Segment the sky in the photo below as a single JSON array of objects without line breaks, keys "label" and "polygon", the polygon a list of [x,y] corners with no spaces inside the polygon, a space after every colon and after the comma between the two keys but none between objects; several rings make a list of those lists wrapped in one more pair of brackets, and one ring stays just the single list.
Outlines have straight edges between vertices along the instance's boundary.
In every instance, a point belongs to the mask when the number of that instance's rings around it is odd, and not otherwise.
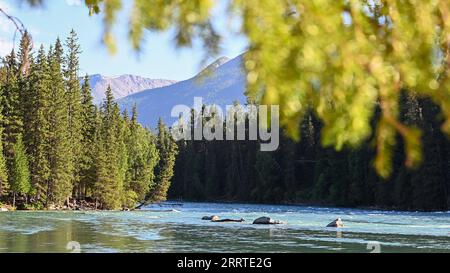
[{"label": "sky", "polygon": [[[45,0],[45,6],[40,8],[31,8],[17,0],[0,0],[0,7],[5,10],[11,15],[18,17],[32,35],[36,49],[41,44],[47,47],[53,43],[59,37],[64,40],[72,28],[78,33],[81,47],[83,51],[80,57],[81,74],[101,74],[107,76],[115,76],[125,74],[132,74],[157,79],[185,80],[197,74],[202,68],[205,53],[199,43],[194,43],[193,48],[176,48],[173,39],[174,35],[173,31],[162,33],[146,33],[142,52],[138,54],[132,50],[127,35],[127,28],[128,16],[132,1],[124,0],[124,10],[120,15],[114,31],[119,52],[112,56],[101,42],[101,38],[103,29],[101,16],[88,16],[88,10],[80,0]],[[231,21],[222,14],[226,4],[226,0],[221,0],[219,5],[212,11],[216,19],[214,23],[224,38],[221,47],[221,53],[217,56],[208,56],[208,62],[213,62],[217,57],[226,56],[232,58],[241,54],[246,51],[247,41],[243,36],[236,34],[238,27],[235,21]],[[2,15],[0,19],[0,57],[8,54],[14,45],[14,25]],[[16,36],[15,45],[21,37]]]}]

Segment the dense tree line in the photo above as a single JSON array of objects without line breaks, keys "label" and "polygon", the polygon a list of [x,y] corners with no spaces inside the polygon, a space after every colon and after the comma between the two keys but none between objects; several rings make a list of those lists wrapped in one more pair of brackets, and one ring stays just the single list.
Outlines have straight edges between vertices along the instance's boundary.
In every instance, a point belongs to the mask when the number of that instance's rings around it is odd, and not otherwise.
[{"label": "dense tree line", "polygon": [[[282,133],[279,150],[272,152],[261,152],[258,141],[182,141],[178,142],[179,152],[175,168],[175,174],[169,196],[175,199],[211,201],[216,200],[273,203],[302,203],[357,207],[376,207],[407,210],[448,210],[450,206],[450,143],[447,138],[440,130],[443,120],[439,107],[429,100],[404,92],[400,100],[401,110],[400,117],[405,124],[422,129],[423,133],[421,137],[424,145],[424,162],[418,169],[410,169],[405,166],[405,153],[402,145],[393,146],[392,151],[394,155],[392,165],[393,174],[387,179],[380,178],[373,166],[373,160],[376,149],[371,141],[367,141],[357,149],[345,149],[338,153],[332,148],[323,148],[321,136],[322,123],[310,112],[299,127],[302,135],[302,140],[296,143]],[[402,138],[398,136],[399,143]]]},{"label": "dense tree line", "polygon": [[73,207],[77,201],[88,200],[95,203],[98,208],[109,209],[134,208],[138,202],[165,200],[176,154],[177,147],[166,127],[161,120],[156,134],[138,124],[136,108],[132,109],[131,117],[126,109],[123,113],[115,101],[110,88],[106,90],[106,98],[100,107],[93,104],[88,75],[80,85],[79,70],[79,56],[81,52],[76,33],[72,31],[64,44],[58,39],[47,51],[42,45],[37,52],[32,52],[30,38],[27,34],[23,35],[18,53],[13,51],[3,59],[3,64],[0,70],[0,122],[0,199],[23,208]]},{"label": "dense tree line", "polygon": [[[161,33],[175,28],[174,44],[179,47],[203,45],[207,56],[218,54],[224,39],[230,38],[213,23],[222,16],[237,21],[236,30],[247,38],[248,50],[244,56],[248,96],[265,104],[280,105],[280,122],[292,138],[298,138],[298,125],[304,117],[308,108],[314,110],[322,125],[321,135],[325,144],[339,150],[348,145],[361,145],[374,130],[377,137],[373,138],[376,159],[374,165],[379,175],[386,178],[392,175],[394,155],[392,147],[395,143],[405,145],[406,161],[410,167],[417,167],[423,160],[421,137],[417,129],[402,123],[398,116],[399,106],[398,102],[401,91],[408,93],[418,92],[422,97],[430,99],[441,108],[443,118],[442,131],[450,136],[450,55],[450,0],[421,1],[413,0],[308,1],[300,0],[279,1],[239,0],[222,1],[200,0],[192,1],[90,0],[84,2],[90,14],[98,14],[103,17],[103,42],[111,52],[115,52],[117,47],[113,25],[119,21],[117,14],[127,9],[123,2],[131,2],[133,7],[127,18],[128,36],[130,43],[137,51],[142,50],[146,31]],[[32,5],[42,5],[46,0],[26,0]],[[212,10],[222,5],[228,6],[219,14]],[[372,101],[377,101],[382,107],[376,108]],[[374,112],[378,110],[378,119],[373,119]],[[331,100],[334,106],[329,108]]]},{"label": "dense tree line", "polygon": [[[122,112],[114,99],[110,87],[106,91],[106,98],[100,107],[93,104],[88,76],[79,84],[79,59],[80,49],[76,35],[72,30],[64,45],[59,39],[47,51],[42,45],[37,52],[31,52],[29,36],[23,35],[17,54],[14,50],[4,58],[0,71],[0,197],[2,201],[26,208],[41,208],[68,205],[76,200],[89,200],[97,203],[99,208],[108,209],[132,208],[139,202],[165,200],[169,190],[170,197],[188,200],[217,200],[274,203],[309,203],[345,206],[371,206],[412,210],[444,210],[450,208],[450,142],[439,129],[444,121],[441,109],[429,99],[418,96],[411,92],[404,92],[399,100],[401,122],[411,128],[419,128],[424,149],[424,163],[416,170],[405,167],[406,154],[402,145],[392,146],[392,175],[387,179],[380,178],[372,167],[376,147],[368,140],[358,148],[337,152],[332,148],[322,148],[323,124],[312,111],[308,113],[299,126],[302,137],[301,142],[294,142],[282,133],[280,148],[274,152],[261,152],[258,141],[181,141],[175,143],[168,129],[160,119],[156,134],[138,124],[136,108]],[[374,128],[380,113],[379,108],[371,123]],[[397,143],[403,139],[397,135]]]}]

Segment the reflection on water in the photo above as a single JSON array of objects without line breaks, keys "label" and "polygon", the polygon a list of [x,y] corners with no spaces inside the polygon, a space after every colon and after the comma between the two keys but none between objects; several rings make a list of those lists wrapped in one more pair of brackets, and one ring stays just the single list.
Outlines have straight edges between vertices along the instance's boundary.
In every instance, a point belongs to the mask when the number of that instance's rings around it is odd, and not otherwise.
[{"label": "reflection on water", "polygon": [[[163,207],[153,206],[151,210],[134,212],[22,212],[0,213],[0,252],[70,252],[73,248],[67,248],[68,242],[79,242],[82,252],[275,252],[369,252],[368,243],[380,243],[381,252],[450,252],[450,213],[418,213],[370,211],[345,209],[281,206],[188,203],[176,208],[179,212],[167,212],[170,203]],[[278,220],[287,221],[288,225],[272,226],[257,226],[251,225],[252,220],[262,215],[267,215]],[[243,218],[248,221],[244,223],[214,223],[200,220],[203,215],[217,214],[225,218]],[[338,230],[324,227],[328,222],[340,216],[347,226]]]}]

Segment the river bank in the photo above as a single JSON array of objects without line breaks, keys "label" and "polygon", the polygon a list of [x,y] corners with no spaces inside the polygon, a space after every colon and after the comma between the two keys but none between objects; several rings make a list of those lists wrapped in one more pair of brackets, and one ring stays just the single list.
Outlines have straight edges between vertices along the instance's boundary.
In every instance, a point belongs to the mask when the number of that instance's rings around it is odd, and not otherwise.
[{"label": "river bank", "polygon": [[77,211],[88,211],[99,210],[97,202],[90,200],[79,200],[71,199],[63,205],[50,204],[47,206],[35,206],[28,204],[24,202],[20,203],[16,203],[16,206],[13,206],[12,202],[0,202],[0,211],[6,212],[7,211],[72,211],[76,210]]},{"label": "river bank", "polygon": [[[259,205],[276,206],[299,207],[297,206],[306,207],[326,208],[347,209],[352,209],[374,211],[381,211],[390,212],[394,211],[409,212],[447,212],[449,211],[429,210],[408,210],[394,207],[374,206],[356,206],[354,207],[342,206],[321,202],[292,203],[288,202],[272,203],[242,202],[244,201],[214,200],[210,200],[206,201],[202,200],[182,200],[184,201],[179,200],[168,200],[168,204],[173,207],[182,206],[182,204],[186,202],[191,203],[195,203],[214,204],[218,203],[236,205]],[[99,208],[95,201],[89,200],[71,200],[68,205],[66,204],[62,206],[50,205],[49,207],[40,209],[33,209],[32,207],[24,208],[25,207],[20,208],[14,207],[10,204],[0,203],[0,212],[13,211],[112,211]],[[142,208],[138,207],[134,209],[115,210],[118,211],[138,211]]]},{"label": "river bank", "polygon": [[15,210],[15,208],[9,205],[6,205],[0,204],[0,212],[4,212],[13,211]]}]

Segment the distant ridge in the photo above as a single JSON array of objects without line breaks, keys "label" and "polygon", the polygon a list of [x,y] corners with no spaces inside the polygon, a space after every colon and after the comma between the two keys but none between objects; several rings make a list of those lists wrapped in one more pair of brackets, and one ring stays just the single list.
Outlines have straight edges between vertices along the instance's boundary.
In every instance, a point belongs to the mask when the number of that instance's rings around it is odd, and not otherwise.
[{"label": "distant ridge", "polygon": [[127,96],[118,100],[119,104],[122,109],[130,109],[136,103],[138,110],[138,120],[145,126],[155,127],[160,116],[168,125],[172,125],[177,119],[171,117],[171,110],[176,105],[182,104],[193,107],[194,97],[203,97],[203,104],[214,104],[222,106],[231,105],[236,101],[244,105],[247,101],[245,93],[246,82],[242,55],[232,59],[223,56],[209,65],[196,76],[190,79],[183,81],[164,87],[144,91]]},{"label": "distant ridge", "polygon": [[117,99],[145,90],[163,87],[176,83],[177,82],[172,80],[158,79],[151,79],[129,74],[111,77],[98,74],[90,75],[90,83],[95,104],[100,104],[105,97],[106,88],[110,85],[112,89],[114,97]]}]

